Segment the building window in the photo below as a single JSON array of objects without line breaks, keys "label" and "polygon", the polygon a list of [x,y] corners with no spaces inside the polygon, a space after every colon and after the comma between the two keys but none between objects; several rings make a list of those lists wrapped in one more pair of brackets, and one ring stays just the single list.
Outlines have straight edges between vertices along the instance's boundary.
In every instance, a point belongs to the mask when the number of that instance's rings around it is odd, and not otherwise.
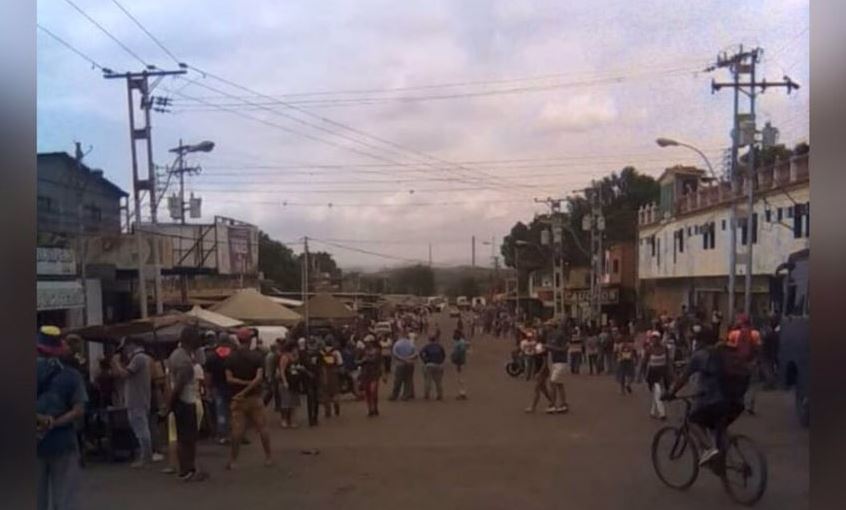
[{"label": "building window", "polygon": [[53,202],[51,198],[43,196],[37,196],[37,210],[43,211],[45,212],[49,212],[53,210]]},{"label": "building window", "polygon": [[726,221],[724,218],[721,222],[721,227],[722,231],[725,231],[726,229]]},{"label": "building window", "polygon": [[778,209],[777,207],[777,221],[780,222],[783,220],[783,210],[780,206]]},{"label": "building window", "polygon": [[654,257],[656,256],[656,239],[654,235],[649,238],[649,239],[651,247],[651,256]]},{"label": "building window", "polygon": [[613,259],[612,268],[613,266],[613,274],[619,274],[619,259]]},{"label": "building window", "polygon": [[678,233],[679,241],[679,252],[682,253],[684,252],[684,229],[680,229]]},{"label": "building window", "polygon": [[91,205],[85,207],[87,219],[93,222],[102,222],[102,213],[101,208]]},{"label": "building window", "polygon": [[689,228],[688,226],[687,231],[688,236],[691,236],[692,234],[692,230],[690,226]]},{"label": "building window", "polygon": [[757,244],[758,238],[758,214],[753,212],[752,216],[752,220],[751,225],[752,225],[751,236],[751,240],[752,244]]},{"label": "building window", "polygon": [[747,218],[741,218],[743,219],[738,219],[739,225],[741,229],[741,245],[746,245],[747,243],[748,230],[747,225]]},{"label": "building window", "polygon": [[795,207],[787,207],[786,210],[786,215],[788,219],[794,218],[795,214],[794,213]]},{"label": "building window", "polygon": [[717,223],[713,222],[710,225],[710,249],[714,249],[715,247],[716,231],[716,224]]},{"label": "building window", "polygon": [[768,208],[765,212],[765,222],[770,223],[772,220],[771,210],[769,209]]},{"label": "building window", "polygon": [[801,238],[803,234],[803,223],[802,204],[795,204],[794,208],[795,210],[793,217],[793,224],[794,238]]},{"label": "building window", "polygon": [[810,235],[810,203],[806,201],[805,206],[805,211],[804,209],[805,215],[805,229],[804,233],[805,237],[809,237]]},{"label": "building window", "polygon": [[656,241],[657,264],[658,267],[660,267],[660,263],[661,259],[660,257],[661,253],[661,247],[660,238],[657,238]]}]

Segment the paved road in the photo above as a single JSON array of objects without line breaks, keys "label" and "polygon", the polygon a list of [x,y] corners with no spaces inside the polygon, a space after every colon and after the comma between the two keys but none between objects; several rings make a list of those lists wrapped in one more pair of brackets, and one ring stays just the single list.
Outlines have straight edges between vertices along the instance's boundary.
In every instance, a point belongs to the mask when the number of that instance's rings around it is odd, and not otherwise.
[{"label": "paved road", "polygon": [[[714,475],[703,472],[691,490],[681,494],[663,486],[653,473],[648,455],[652,434],[661,425],[648,417],[648,394],[641,384],[632,396],[621,396],[609,376],[570,376],[567,386],[571,412],[566,415],[524,414],[530,391],[529,383],[509,378],[502,368],[511,344],[508,340],[478,338],[474,340],[467,373],[470,399],[455,401],[454,371],[445,376],[446,401],[382,402],[380,418],[367,418],[364,402],[343,402],[341,418],[322,422],[318,428],[289,431],[274,428],[272,437],[278,465],[262,468],[258,442],[245,448],[238,472],[223,471],[227,448],[211,444],[201,445],[199,463],[213,475],[209,483],[181,483],[156,471],[135,472],[125,465],[93,465],[84,471],[85,508],[135,510],[201,509],[256,510],[342,508],[346,510],[381,508],[426,509],[548,509],[559,508],[600,509],[712,509],[731,504]],[[760,395],[760,416],[740,418],[735,428],[752,436],[765,449],[770,469],[770,485],[758,508],[800,510],[809,508],[808,433],[794,424],[789,396],[779,391]],[[319,448],[320,454],[312,457],[300,453],[303,448]],[[421,376],[416,373],[418,397],[422,395]],[[442,317],[445,334],[453,323]]]}]

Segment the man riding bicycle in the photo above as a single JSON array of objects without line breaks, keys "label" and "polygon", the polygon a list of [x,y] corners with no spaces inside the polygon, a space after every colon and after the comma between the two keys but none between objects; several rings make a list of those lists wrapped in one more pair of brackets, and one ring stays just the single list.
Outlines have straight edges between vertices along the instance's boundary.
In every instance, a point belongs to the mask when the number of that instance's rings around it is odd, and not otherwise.
[{"label": "man riding bicycle", "polygon": [[744,395],[749,385],[750,366],[760,345],[760,336],[751,326],[748,316],[742,314],[737,317],[736,328],[730,332],[726,341],[713,344],[713,337],[709,335],[702,337],[702,346],[693,353],[686,368],[663,399],[672,400],[678,390],[685,386],[692,375],[697,374],[698,390],[689,421],[698,425],[713,436],[713,441],[702,441],[713,446],[700,455],[700,465],[704,465],[726,448],[727,429],[744,410]]}]

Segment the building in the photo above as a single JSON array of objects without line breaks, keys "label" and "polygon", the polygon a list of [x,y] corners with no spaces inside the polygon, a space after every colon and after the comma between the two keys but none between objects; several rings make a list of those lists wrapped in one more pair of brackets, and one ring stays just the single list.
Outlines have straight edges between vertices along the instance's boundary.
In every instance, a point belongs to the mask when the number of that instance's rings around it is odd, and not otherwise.
[{"label": "building", "polygon": [[[745,178],[732,183],[709,180],[702,170],[688,167],[673,167],[666,170],[660,178],[661,202],[642,207],[639,213],[638,246],[638,281],[640,298],[644,308],[643,315],[650,318],[664,311],[677,314],[683,305],[706,313],[716,308],[728,317],[728,281],[730,249],[730,212],[733,203],[745,208],[748,187]],[[737,250],[741,261],[748,242],[753,246],[752,313],[758,315],[770,310],[769,293],[776,281],[774,275],[776,269],[791,253],[809,247],[810,208],[809,157],[807,153],[757,169],[754,184],[757,193],[749,222],[741,221],[737,233]],[[743,308],[745,264],[740,264],[736,271],[735,303],[738,310]]]},{"label": "building", "polygon": [[[92,263],[88,258],[82,240],[101,235],[119,234],[121,230],[121,201],[129,195],[116,185],[103,177],[103,171],[89,168],[64,152],[37,154],[37,321],[39,325],[47,323],[61,327],[71,327],[102,323],[105,310],[103,304],[110,300],[104,299],[105,282],[114,271],[114,266]],[[86,279],[82,279],[84,265]]]}]

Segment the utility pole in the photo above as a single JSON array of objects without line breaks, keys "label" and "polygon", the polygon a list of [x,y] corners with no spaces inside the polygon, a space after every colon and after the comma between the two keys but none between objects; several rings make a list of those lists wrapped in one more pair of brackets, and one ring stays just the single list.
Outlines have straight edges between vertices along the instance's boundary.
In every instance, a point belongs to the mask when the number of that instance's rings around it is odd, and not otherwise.
[{"label": "utility pole", "polygon": [[471,265],[474,269],[476,265],[475,263],[476,243],[476,238],[474,234],[471,239]]},{"label": "utility pole", "polygon": [[[153,160],[150,113],[154,101],[149,94],[165,76],[186,74],[185,68],[173,71],[157,70],[152,67],[140,72],[115,73],[107,70],[103,77],[107,79],[125,79],[127,84],[127,94],[129,115],[131,156],[133,179],[133,193],[135,202],[136,240],[139,262],[139,300],[142,319],[147,317],[147,297],[145,276],[143,270],[144,262],[142,256],[143,240],[141,236],[141,190],[147,190],[150,200],[151,223],[157,223],[157,205],[156,178]],[[158,315],[163,312],[161,281],[161,273],[158,243],[154,237],[152,244],[155,273],[156,308]],[[146,140],[147,172],[147,179],[140,179],[139,174],[136,141]],[[140,93],[140,106],[144,113],[145,125],[136,128],[134,94],[135,89]],[[150,86],[149,77],[154,77],[156,81]]]},{"label": "utility pole", "polygon": [[560,317],[563,313],[563,253],[564,249],[563,244],[563,223],[559,213],[561,212],[561,204],[566,199],[547,197],[545,200],[533,199],[537,203],[545,203],[549,206],[550,214],[550,219],[548,223],[551,227],[551,238],[549,241],[552,247],[552,267],[553,303],[554,317]]},{"label": "utility pole", "polygon": [[428,260],[429,266],[431,269],[432,265],[432,246],[431,241],[428,245]]},{"label": "utility pole", "polygon": [[76,180],[77,202],[77,222],[78,228],[77,249],[80,260],[80,273],[83,295],[82,326],[88,326],[88,319],[87,272],[86,267],[87,243],[85,239],[84,216],[84,211],[83,200],[89,176],[83,177],[82,160],[84,156],[79,142],[75,142],[75,159],[77,174]]},{"label": "utility pole", "polygon": [[[736,269],[739,264],[745,264],[744,312],[751,315],[753,264],[753,235],[757,239],[757,232],[753,232],[753,228],[757,229],[757,224],[753,223],[754,213],[756,170],[755,152],[756,148],[755,136],[756,132],[755,106],[757,91],[760,87],[762,93],[769,87],[786,87],[788,95],[792,89],[798,89],[800,86],[784,75],[783,82],[756,81],[756,67],[764,50],[757,48],[745,51],[741,45],[738,52],[730,57],[725,54],[718,55],[717,62],[709,70],[728,67],[733,75],[733,81],[728,83],[718,83],[712,80],[712,93],[725,87],[734,88],[734,113],[732,137],[731,173],[730,178],[732,183],[745,182],[747,194],[745,208],[737,207],[743,204],[732,197],[729,266],[729,320],[733,321],[735,310],[735,291]],[[738,255],[737,248],[736,229],[740,220],[745,225],[746,237],[746,252]],[[740,179],[738,151],[741,145],[749,147],[748,158],[744,180]],[[749,99],[749,112],[742,115],[739,111],[739,95],[742,91]],[[741,82],[741,75],[749,75],[749,82]]]},{"label": "utility pole", "polygon": [[308,237],[304,236],[304,246],[302,272],[303,303],[306,332],[306,338],[309,338],[309,306],[308,302],[309,284],[308,268],[309,270],[308,247]]},{"label": "utility pole", "polygon": [[605,227],[605,221],[602,212],[602,197],[600,184],[593,182],[591,187],[584,190],[591,205],[591,213],[583,217],[582,230],[590,232],[590,253],[591,265],[590,288],[590,315],[592,320],[601,320],[601,294],[602,286],[600,281],[603,265],[602,243]]}]

